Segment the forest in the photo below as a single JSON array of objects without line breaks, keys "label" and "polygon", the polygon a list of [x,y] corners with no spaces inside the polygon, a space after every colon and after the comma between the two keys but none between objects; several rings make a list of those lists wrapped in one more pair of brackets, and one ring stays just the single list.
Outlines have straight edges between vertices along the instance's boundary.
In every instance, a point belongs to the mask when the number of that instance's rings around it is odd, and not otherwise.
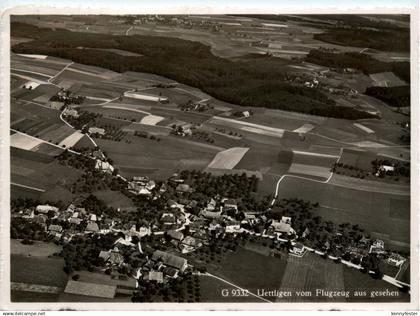
[{"label": "forest", "polygon": [[399,108],[402,107],[410,107],[410,86],[398,86],[396,87],[368,87],[365,92],[365,94],[376,98],[384,102],[393,107]]},{"label": "forest", "polygon": [[341,53],[332,53],[315,49],[310,51],[305,60],[308,62],[334,68],[353,68],[362,72],[367,75],[382,72],[393,72],[401,79],[409,83],[410,81],[410,62],[394,62],[388,63],[380,61],[367,54],[351,52]]},{"label": "forest", "polygon": [[408,31],[394,30],[378,30],[355,28],[330,28],[327,32],[314,35],[314,39],[320,40],[326,42],[339,45],[375,49],[383,51],[402,52],[410,52],[410,34]]},{"label": "forest", "polygon": [[[142,36],[138,35],[128,36],[82,33],[59,29],[52,30],[16,22],[11,25],[11,36],[31,38],[35,40],[13,46],[13,52],[27,54],[41,54],[63,58],[79,63],[106,68],[118,72],[134,71],[151,73],[164,76],[185,84],[196,87],[218,99],[228,102],[251,107],[263,107],[330,117],[352,119],[373,118],[371,114],[346,107],[339,106],[320,91],[294,85],[285,81],[286,74],[279,69],[284,64],[283,60],[269,57],[263,58],[259,57],[257,62],[249,58],[236,61],[221,58],[212,54],[209,47],[200,43],[180,39],[155,36]],[[115,48],[140,54],[143,56],[123,56],[102,50],[104,48]]]}]

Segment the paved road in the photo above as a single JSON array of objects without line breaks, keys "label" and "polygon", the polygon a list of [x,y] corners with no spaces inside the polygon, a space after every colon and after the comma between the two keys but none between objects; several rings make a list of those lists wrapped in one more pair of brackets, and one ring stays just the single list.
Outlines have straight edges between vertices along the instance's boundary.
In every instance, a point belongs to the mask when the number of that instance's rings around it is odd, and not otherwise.
[{"label": "paved road", "polygon": [[11,182],[11,185],[13,185],[29,189],[40,192],[45,192],[45,190],[39,188],[31,187],[33,186],[28,186],[16,183],[15,182]]}]

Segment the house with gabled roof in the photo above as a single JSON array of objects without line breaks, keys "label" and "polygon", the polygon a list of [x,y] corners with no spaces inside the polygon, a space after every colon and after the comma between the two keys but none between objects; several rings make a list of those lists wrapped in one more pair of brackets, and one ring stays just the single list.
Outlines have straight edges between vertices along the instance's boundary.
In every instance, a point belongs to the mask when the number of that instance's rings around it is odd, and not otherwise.
[{"label": "house with gabled roof", "polygon": [[86,227],[85,232],[97,232],[99,231],[99,227],[97,223],[95,222],[89,222]]},{"label": "house with gabled roof", "polygon": [[191,187],[187,184],[182,183],[177,185],[176,190],[178,192],[185,193],[189,193],[193,191]]},{"label": "house with gabled roof", "polygon": [[184,258],[175,255],[170,253],[159,250],[156,250],[153,254],[151,260],[155,262],[161,261],[165,266],[168,266],[177,269],[181,272],[185,271],[187,267],[187,260]]},{"label": "house with gabled roof", "polygon": [[163,277],[164,273],[159,271],[148,271],[143,274],[143,280],[148,281],[152,281],[158,283],[163,283],[164,279]]},{"label": "house with gabled roof", "polygon": [[169,237],[178,241],[181,241],[184,237],[183,233],[175,230],[168,230],[166,233]]},{"label": "house with gabled roof", "polygon": [[55,212],[58,212],[59,210],[58,208],[53,206],[47,205],[38,205],[35,210],[39,213],[44,214],[49,214],[47,213],[51,211]]}]

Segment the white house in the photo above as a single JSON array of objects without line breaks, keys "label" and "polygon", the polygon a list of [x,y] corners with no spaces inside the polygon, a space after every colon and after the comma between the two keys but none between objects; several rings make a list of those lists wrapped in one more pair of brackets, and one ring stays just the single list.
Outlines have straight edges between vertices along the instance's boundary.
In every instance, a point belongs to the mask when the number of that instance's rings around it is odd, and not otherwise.
[{"label": "white house", "polygon": [[50,211],[58,212],[59,209],[56,207],[48,205],[39,205],[36,207],[36,211],[39,213],[47,214]]}]

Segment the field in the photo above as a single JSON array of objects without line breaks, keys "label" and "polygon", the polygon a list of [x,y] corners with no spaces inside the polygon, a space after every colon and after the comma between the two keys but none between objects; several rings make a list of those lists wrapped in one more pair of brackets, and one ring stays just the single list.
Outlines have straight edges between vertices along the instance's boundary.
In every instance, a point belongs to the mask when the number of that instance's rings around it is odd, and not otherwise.
[{"label": "field", "polygon": [[106,204],[108,206],[116,208],[121,208],[130,207],[134,206],[132,201],[127,197],[120,192],[118,191],[104,190],[106,191],[98,191],[91,193],[94,195],[100,200],[104,201]]},{"label": "field", "polygon": [[[25,196],[25,193],[28,193],[28,197],[39,196],[40,191],[47,191],[45,195],[57,199],[68,196],[68,190],[72,184],[77,180],[81,173],[80,171],[67,167],[61,165],[50,155],[42,153],[24,150],[12,147],[11,152],[11,179],[12,183],[23,185],[35,188],[39,191],[35,195],[36,190],[32,190],[25,188],[12,186],[12,197],[16,196]],[[47,194],[49,190],[54,190],[54,195]]]},{"label": "field", "polygon": [[239,247],[237,251],[228,255],[224,261],[221,264],[220,270],[214,272],[214,274],[228,280],[233,283],[254,293],[256,293],[258,289],[276,289],[280,288],[281,281],[285,272],[286,265],[286,261],[281,258],[268,257],[252,251]]},{"label": "field", "polygon": [[36,147],[42,143],[42,140],[32,138],[24,134],[18,133],[14,133],[10,138],[10,146],[26,150],[31,150]]},{"label": "field", "polygon": [[62,249],[53,243],[35,242],[35,245],[23,245],[20,241],[12,239],[10,246],[11,257],[10,268],[10,281],[12,282],[11,299],[14,302],[57,302],[59,294],[63,291],[68,279],[67,275],[63,272],[64,260],[59,257],[48,257]]},{"label": "field", "polygon": [[59,112],[30,102],[20,101],[11,101],[11,116],[14,118],[11,124],[11,128],[52,143],[58,144],[74,133],[73,129],[63,123],[59,118]]},{"label": "field", "polygon": [[[290,298],[282,299],[278,299],[277,302],[379,302],[405,302],[409,299],[409,295],[402,293],[395,287],[382,280],[375,280],[368,275],[362,273],[356,269],[348,267],[343,264],[337,264],[328,259],[323,259],[318,255],[311,253],[307,253],[304,257],[300,258],[291,256],[287,259],[287,264],[281,286],[281,290],[290,290],[294,293],[301,291],[307,291],[312,294],[305,297],[295,295]],[[316,292],[317,289],[323,289],[325,292],[330,291],[349,291],[349,297],[330,297]],[[393,291],[398,295],[391,297],[371,297],[371,291],[386,291],[384,290]],[[366,292],[366,296],[362,297],[355,295],[355,292],[362,292]]]},{"label": "field", "polygon": [[[410,239],[410,223],[407,219],[407,214],[409,213],[408,204],[409,197],[408,193],[404,195],[398,194],[375,192],[361,186],[352,188],[348,188],[344,186],[338,185],[320,183],[308,180],[292,178],[285,178],[281,183],[279,187],[279,198],[299,198],[320,203],[319,215],[326,220],[330,220],[338,224],[349,222],[354,224],[358,224],[368,232],[373,233],[382,233],[388,235],[389,241],[396,241],[404,243],[409,243]],[[391,205],[394,203],[401,203],[399,212],[391,212]],[[378,184],[378,188],[384,186],[384,184]],[[404,202],[392,202],[393,200],[402,201]],[[357,203],[353,202],[357,198]],[[398,213],[399,218],[396,217]]]},{"label": "field", "polygon": [[73,147],[76,143],[78,143],[81,138],[85,135],[77,131],[75,131],[75,132],[67,137],[58,144],[60,147],[69,148]]},{"label": "field", "polygon": [[106,140],[98,139],[97,142],[100,147],[108,153],[123,176],[130,176],[147,175],[155,179],[162,179],[167,178],[177,171],[184,169],[203,169],[210,163],[217,151],[210,146],[206,146],[197,143],[187,142],[180,138],[174,137],[166,139],[164,137],[159,143],[155,140],[133,137],[131,144],[119,143]]},{"label": "field", "polygon": [[395,75],[393,72],[382,72],[384,73],[379,73],[371,74],[370,77],[374,82],[374,86],[385,87],[390,87],[406,85],[406,83]]},{"label": "field", "polygon": [[277,302],[330,302],[345,301],[345,299],[340,298],[330,299],[323,297],[316,297],[316,289],[323,289],[327,290],[340,291],[344,290],[344,282],[342,273],[343,265],[334,263],[332,260],[326,260],[317,255],[308,252],[303,258],[289,256],[287,260],[287,264],[281,284],[281,290],[289,290],[293,293],[301,291],[309,291],[313,294],[308,297],[294,295],[289,298],[278,299]]},{"label": "field", "polygon": [[316,179],[323,179],[325,180],[329,178],[331,174],[331,169],[338,158],[338,156],[328,155],[308,152],[298,151],[293,151],[293,161],[289,169],[289,173],[303,175],[307,177],[312,177]]},{"label": "field", "polygon": [[23,255],[33,257],[47,257],[61,251],[63,248],[53,243],[47,243],[43,242],[35,241],[33,245],[26,245],[22,244],[20,240],[12,239],[10,241],[10,253],[14,255]]},{"label": "field", "polygon": [[240,161],[249,149],[249,148],[234,147],[223,151],[219,152],[208,166],[208,168],[225,169],[233,169]]},{"label": "field", "polygon": [[64,287],[67,281],[67,275],[63,272],[64,262],[62,258],[31,257],[20,255],[11,255],[11,278],[12,282],[28,283],[33,284],[37,284],[49,286]]}]

